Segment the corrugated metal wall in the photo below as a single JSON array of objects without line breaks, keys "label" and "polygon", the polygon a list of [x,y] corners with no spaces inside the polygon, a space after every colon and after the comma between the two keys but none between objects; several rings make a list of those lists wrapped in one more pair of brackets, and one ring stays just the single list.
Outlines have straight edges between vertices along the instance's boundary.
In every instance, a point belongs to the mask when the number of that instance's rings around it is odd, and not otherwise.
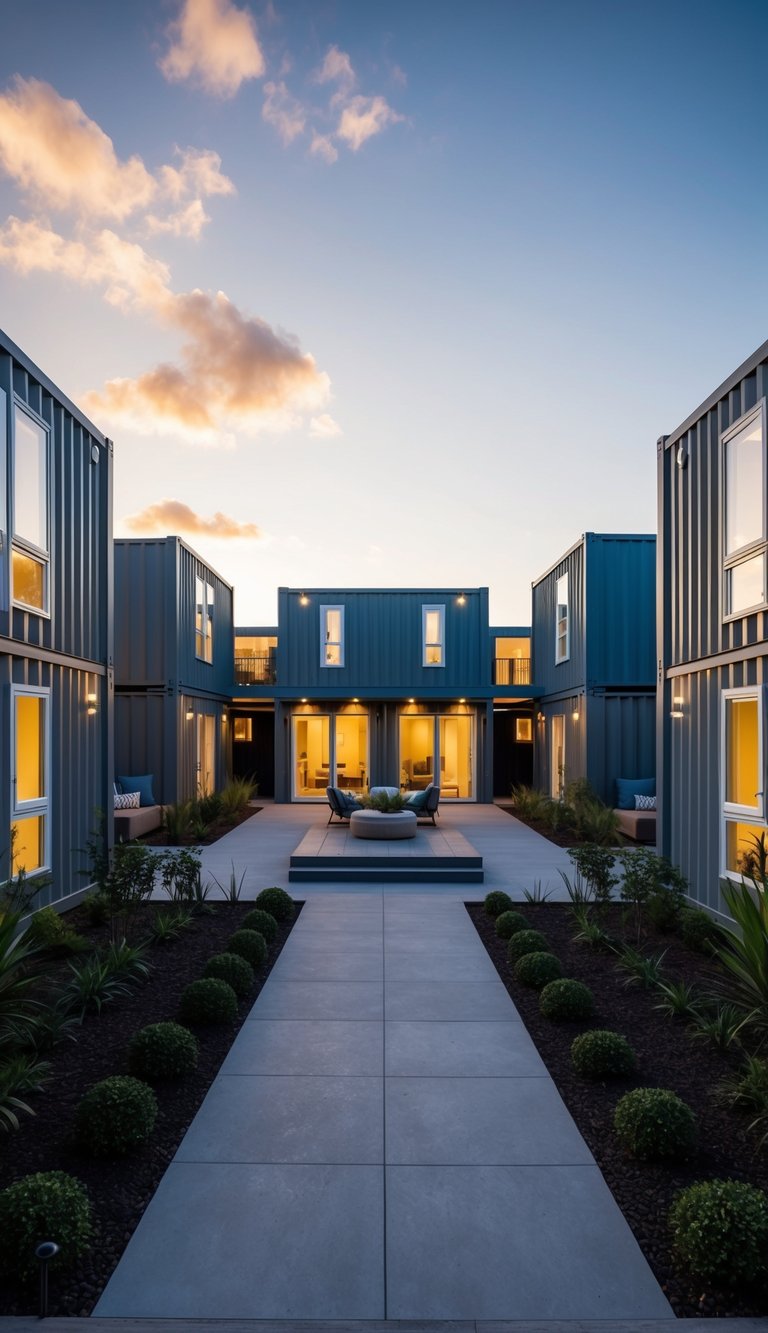
[{"label": "corrugated metal wall", "polygon": [[[532,642],[533,680],[542,687],[543,696],[576,690],[584,686],[585,678],[585,646],[584,603],[585,579],[585,543],[581,541],[541,579],[532,586]],[[556,590],[558,578],[567,573],[569,577],[569,659],[556,665]]]},{"label": "corrugated metal wall", "polygon": [[588,687],[630,687],[642,685],[656,686],[656,538],[651,535],[619,535],[586,533],[586,587],[585,610],[587,622],[585,679]]},{"label": "corrugated metal wall", "polygon": [[644,694],[606,694],[588,695],[586,707],[588,747],[586,775],[598,796],[607,804],[614,806],[616,801],[616,778],[653,778],[656,773],[656,747],[655,724],[656,703],[655,692]]}]

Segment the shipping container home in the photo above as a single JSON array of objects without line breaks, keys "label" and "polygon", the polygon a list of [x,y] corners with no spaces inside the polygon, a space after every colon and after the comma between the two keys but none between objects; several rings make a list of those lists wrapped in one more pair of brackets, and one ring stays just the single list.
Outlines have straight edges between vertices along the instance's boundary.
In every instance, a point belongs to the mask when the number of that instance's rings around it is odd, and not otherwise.
[{"label": "shipping container home", "polygon": [[115,631],[115,777],[152,774],[155,800],[164,805],[221,789],[228,777],[230,748],[228,707],[231,699],[234,655],[232,588],[200,556],[177,536],[114,541],[116,626]]},{"label": "shipping container home", "polygon": [[533,672],[539,692],[535,703],[534,785],[557,798],[569,782],[586,778],[598,796],[609,805],[617,804],[616,779],[647,779],[655,777],[655,700],[656,678],[655,625],[655,537],[651,535],[621,535],[587,533],[533,584],[532,627]]},{"label": "shipping container home", "polygon": [[659,686],[658,697],[659,793],[661,850],[678,864],[690,882],[692,896],[714,912],[723,911],[719,883],[724,876],[738,879],[768,827],[765,727],[768,654],[768,587],[766,583],[768,532],[766,437],[766,396],[768,392],[768,346],[767,342],[673,432],[658,441],[658,602]]},{"label": "shipping container home", "polygon": [[71,905],[88,885],[83,847],[99,822],[99,812],[112,810],[112,445],[4,333],[0,332],[0,676],[3,685],[0,695],[0,807],[5,834],[0,840],[0,880],[23,867],[31,878],[38,873],[45,884],[33,905]]}]

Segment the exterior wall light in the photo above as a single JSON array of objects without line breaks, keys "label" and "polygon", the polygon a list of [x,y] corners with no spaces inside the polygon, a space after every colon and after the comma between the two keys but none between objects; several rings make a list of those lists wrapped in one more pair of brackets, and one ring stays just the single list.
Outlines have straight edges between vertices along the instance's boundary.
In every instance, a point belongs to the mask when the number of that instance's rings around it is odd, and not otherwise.
[{"label": "exterior wall light", "polygon": [[302,607],[309,605],[309,599],[307,595],[303,592],[301,592],[299,598],[299,602]]},{"label": "exterior wall light", "polygon": [[188,709],[185,715],[187,721],[193,720],[194,716],[194,710]]},{"label": "exterior wall light", "polygon": [[676,709],[678,710],[671,710],[669,716],[672,718],[682,718],[685,716],[682,710]]},{"label": "exterior wall light", "polygon": [[545,715],[540,710],[537,715],[537,721],[540,723],[544,722],[545,718]]},{"label": "exterior wall light", "polygon": [[572,715],[572,720],[576,723],[579,719],[580,715],[579,708],[573,710]]},{"label": "exterior wall light", "polygon": [[685,701],[684,696],[673,696],[673,705],[682,705]]},{"label": "exterior wall light", "polygon": [[467,599],[464,593],[462,591],[457,598],[457,605],[462,606],[466,604]]},{"label": "exterior wall light", "polygon": [[415,698],[409,698],[408,701],[409,704],[415,704]]},{"label": "exterior wall light", "polygon": [[352,703],[356,704],[359,703],[359,698],[355,697],[352,699]]},{"label": "exterior wall light", "polygon": [[465,704],[466,702],[466,698],[460,698],[458,702],[460,703],[458,704]]},{"label": "exterior wall light", "polygon": [[305,704],[308,702],[307,698],[301,698],[300,702],[303,704]]},{"label": "exterior wall light", "polygon": [[86,711],[88,715],[95,715],[97,711],[98,695],[94,692],[88,692],[86,695]]}]

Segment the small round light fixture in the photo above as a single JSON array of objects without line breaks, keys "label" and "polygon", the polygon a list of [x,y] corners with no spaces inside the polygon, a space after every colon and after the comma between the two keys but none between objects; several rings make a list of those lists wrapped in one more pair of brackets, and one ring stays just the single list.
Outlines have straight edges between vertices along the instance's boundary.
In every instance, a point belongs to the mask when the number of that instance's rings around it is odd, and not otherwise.
[{"label": "small round light fixture", "polygon": [[463,697],[458,700],[459,704],[466,704],[466,698],[463,698]]},{"label": "small round light fixture", "polygon": [[309,599],[307,595],[303,592],[301,592],[299,598],[299,604],[305,608],[309,603]]},{"label": "small round light fixture", "polygon": [[351,702],[355,704],[359,703],[359,699],[358,697],[354,697]]},{"label": "small round light fixture", "polygon": [[458,595],[457,600],[457,605],[461,606],[465,605],[467,600],[466,596],[463,592]]},{"label": "small round light fixture", "polygon": [[303,704],[305,704],[308,702],[307,698],[301,698],[300,702]]},{"label": "small round light fixture", "polygon": [[408,701],[409,704],[415,704],[415,698],[409,698]]},{"label": "small round light fixture", "polygon": [[580,714],[579,709],[577,708],[572,711],[572,719],[575,723],[579,720]]}]

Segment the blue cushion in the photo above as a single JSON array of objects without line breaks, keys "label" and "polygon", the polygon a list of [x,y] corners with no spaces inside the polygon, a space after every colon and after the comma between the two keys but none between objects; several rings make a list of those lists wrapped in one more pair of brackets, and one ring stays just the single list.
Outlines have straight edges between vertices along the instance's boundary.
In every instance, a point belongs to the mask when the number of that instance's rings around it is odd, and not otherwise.
[{"label": "blue cushion", "polygon": [[623,810],[635,810],[635,795],[656,796],[656,778],[650,778],[616,779],[617,800],[616,808]]},{"label": "blue cushion", "polygon": [[405,803],[405,807],[414,811],[423,810],[426,806],[428,795],[427,790],[413,792],[407,799]]},{"label": "blue cushion", "polygon": [[135,776],[118,775],[118,782],[124,792],[140,792],[140,807],[147,807],[157,804],[153,793],[153,774]]},{"label": "blue cushion", "polygon": [[340,790],[339,791],[339,795],[344,806],[348,810],[358,810],[363,808],[358,800],[354,797]]}]

